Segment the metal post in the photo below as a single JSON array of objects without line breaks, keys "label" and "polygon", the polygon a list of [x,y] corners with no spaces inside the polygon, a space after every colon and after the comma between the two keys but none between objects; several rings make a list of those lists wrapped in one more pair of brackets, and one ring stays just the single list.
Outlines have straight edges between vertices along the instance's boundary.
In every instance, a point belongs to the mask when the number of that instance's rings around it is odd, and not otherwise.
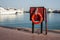
[{"label": "metal post", "polygon": [[32,33],[34,33],[34,23],[32,23]]},{"label": "metal post", "polygon": [[47,36],[47,12],[45,15],[45,33]]},{"label": "metal post", "polygon": [[41,24],[41,27],[40,30],[41,28],[40,32],[43,33],[43,21]]}]

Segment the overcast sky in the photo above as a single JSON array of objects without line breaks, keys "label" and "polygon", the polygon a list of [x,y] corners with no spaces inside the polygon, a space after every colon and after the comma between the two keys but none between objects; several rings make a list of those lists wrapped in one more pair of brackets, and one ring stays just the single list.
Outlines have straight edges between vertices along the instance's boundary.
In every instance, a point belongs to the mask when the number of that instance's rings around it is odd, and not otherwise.
[{"label": "overcast sky", "polygon": [[29,10],[30,7],[35,6],[43,6],[47,8],[58,9],[60,9],[60,0],[0,0],[0,6],[1,6],[5,8],[21,8],[19,9],[24,8],[24,10]]}]

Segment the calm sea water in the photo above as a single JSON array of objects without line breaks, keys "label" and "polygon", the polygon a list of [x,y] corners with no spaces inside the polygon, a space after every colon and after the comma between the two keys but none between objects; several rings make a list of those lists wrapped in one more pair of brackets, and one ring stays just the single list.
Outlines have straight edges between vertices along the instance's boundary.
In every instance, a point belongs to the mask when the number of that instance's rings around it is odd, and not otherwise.
[{"label": "calm sea water", "polygon": [[[0,24],[1,26],[14,27],[18,27],[31,28],[32,27],[30,19],[30,17],[29,13],[24,13],[26,14],[14,15],[0,15]],[[48,29],[60,29],[60,14],[55,13],[57,14],[51,13],[49,14],[47,14],[48,25]],[[35,28],[40,28],[40,24],[36,25],[35,24]]]}]

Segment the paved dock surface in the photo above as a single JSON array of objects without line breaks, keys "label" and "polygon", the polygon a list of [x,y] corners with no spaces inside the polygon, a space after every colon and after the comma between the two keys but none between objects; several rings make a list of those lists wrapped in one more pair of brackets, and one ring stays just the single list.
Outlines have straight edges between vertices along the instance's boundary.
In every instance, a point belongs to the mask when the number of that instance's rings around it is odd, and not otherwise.
[{"label": "paved dock surface", "polygon": [[0,27],[0,40],[60,40],[60,33],[50,32],[49,31],[47,35],[34,33],[34,34],[27,32],[23,31],[19,31],[15,29],[12,29]]}]

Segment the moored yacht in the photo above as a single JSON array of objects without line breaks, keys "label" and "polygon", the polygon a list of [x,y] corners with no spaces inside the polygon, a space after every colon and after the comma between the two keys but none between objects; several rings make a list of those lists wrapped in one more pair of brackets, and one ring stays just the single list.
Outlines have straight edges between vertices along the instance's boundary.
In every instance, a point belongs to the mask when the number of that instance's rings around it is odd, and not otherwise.
[{"label": "moored yacht", "polygon": [[24,10],[16,9],[11,8],[7,9],[0,7],[0,14],[20,14],[24,12],[22,11]]}]

